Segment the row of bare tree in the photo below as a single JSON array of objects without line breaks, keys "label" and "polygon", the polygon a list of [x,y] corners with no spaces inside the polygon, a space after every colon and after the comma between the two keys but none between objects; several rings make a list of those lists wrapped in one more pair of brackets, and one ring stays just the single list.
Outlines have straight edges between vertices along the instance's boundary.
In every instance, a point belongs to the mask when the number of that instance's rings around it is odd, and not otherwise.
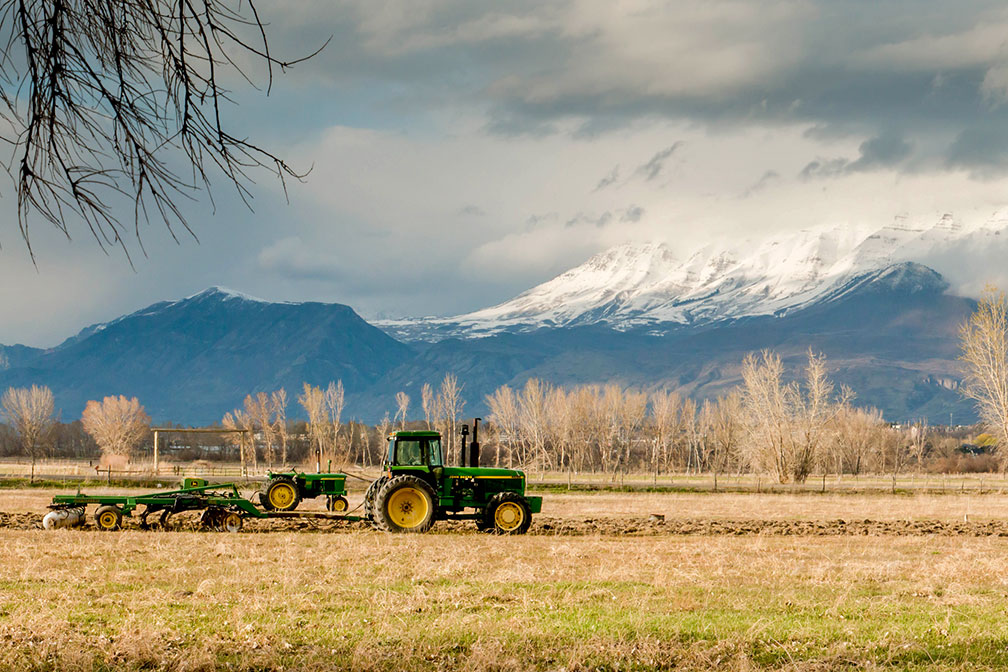
[{"label": "row of bare tree", "polygon": [[672,472],[712,472],[716,476],[724,471],[770,473],[781,481],[804,482],[811,473],[847,473],[900,471],[914,459],[919,467],[923,459],[927,432],[923,422],[907,427],[891,427],[876,409],[859,409],[850,404],[853,394],[845,388],[837,391],[827,377],[825,358],[810,352],[803,382],[785,382],[781,358],[766,350],[744,360],[742,385],[724,396],[699,403],[664,389],[648,393],[611,384],[563,388],[533,378],[519,391],[504,385],[487,397],[491,434],[487,443],[495,463],[541,470],[581,472],[648,470],[656,474]]}]

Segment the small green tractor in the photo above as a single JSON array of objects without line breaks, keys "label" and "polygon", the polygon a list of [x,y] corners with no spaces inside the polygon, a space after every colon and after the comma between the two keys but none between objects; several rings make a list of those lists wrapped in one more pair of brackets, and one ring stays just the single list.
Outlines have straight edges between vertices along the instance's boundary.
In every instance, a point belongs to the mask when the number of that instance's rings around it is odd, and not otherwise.
[{"label": "small green tractor", "polygon": [[460,451],[460,467],[444,466],[440,433],[433,431],[396,431],[389,436],[388,449],[383,465],[384,474],[372,483],[366,493],[364,503],[366,516],[377,528],[391,532],[423,532],[429,530],[435,521],[445,519],[474,520],[480,530],[505,534],[523,534],[529,529],[532,514],[541,512],[542,498],[525,495],[526,481],[523,471],[479,467],[478,417],[473,426],[472,442],[467,446],[468,427],[463,424]]},{"label": "small green tractor", "polygon": [[267,511],[293,511],[303,499],[310,499],[325,495],[327,511],[343,513],[348,510],[345,485],[346,475],[341,473],[306,473],[290,471],[288,472],[267,472],[268,479],[263,489],[258,493],[261,506]]}]

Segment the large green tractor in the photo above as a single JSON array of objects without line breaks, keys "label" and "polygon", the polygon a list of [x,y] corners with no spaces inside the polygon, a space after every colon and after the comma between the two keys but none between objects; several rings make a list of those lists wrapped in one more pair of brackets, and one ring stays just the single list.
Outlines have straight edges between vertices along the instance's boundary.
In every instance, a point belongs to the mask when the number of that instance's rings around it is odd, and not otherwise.
[{"label": "large green tractor", "polygon": [[526,480],[523,472],[517,470],[479,467],[478,417],[474,423],[471,443],[467,445],[468,427],[463,424],[460,454],[460,467],[444,466],[440,433],[433,431],[397,431],[389,435],[388,451],[383,463],[384,474],[371,484],[365,496],[365,514],[377,528],[392,532],[423,532],[429,530],[435,521],[447,519],[474,520],[479,530],[504,534],[523,534],[529,529],[532,514],[541,512],[542,498],[525,495]]}]

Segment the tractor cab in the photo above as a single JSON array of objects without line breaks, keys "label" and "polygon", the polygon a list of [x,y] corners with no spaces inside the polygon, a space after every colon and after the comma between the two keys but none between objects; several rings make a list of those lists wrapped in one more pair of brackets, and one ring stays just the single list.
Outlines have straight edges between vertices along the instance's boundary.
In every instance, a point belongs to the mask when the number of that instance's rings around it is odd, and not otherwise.
[{"label": "tractor cab", "polygon": [[473,424],[471,440],[468,425],[462,425],[457,452],[459,465],[445,465],[441,434],[436,431],[394,431],[388,437],[388,448],[382,467],[384,473],[368,487],[364,500],[365,514],[379,529],[396,532],[420,532],[428,530],[436,519],[475,520],[478,529],[509,534],[520,534],[528,531],[532,514],[541,511],[541,497],[525,496],[525,474],[519,470],[480,467],[478,433],[479,421],[478,417]]},{"label": "tractor cab", "polygon": [[389,438],[388,450],[385,461],[385,468],[397,467],[418,468],[425,471],[444,466],[443,459],[440,433],[432,431],[399,431],[391,434]]}]

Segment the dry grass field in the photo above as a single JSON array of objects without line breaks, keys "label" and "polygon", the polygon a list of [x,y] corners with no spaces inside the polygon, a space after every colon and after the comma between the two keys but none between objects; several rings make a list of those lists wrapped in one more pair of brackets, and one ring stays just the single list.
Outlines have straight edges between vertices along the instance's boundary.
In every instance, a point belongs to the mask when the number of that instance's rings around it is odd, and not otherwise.
[{"label": "dry grass field", "polygon": [[[555,536],[541,531],[524,537],[495,537],[440,525],[438,534],[395,537],[362,529],[319,534],[279,531],[233,534],[176,531],[0,530],[0,669],[79,670],[254,670],[279,669],[434,670],[869,669],[994,669],[1008,665],[1008,537],[892,534],[810,536],[687,534]],[[995,520],[1008,512],[1008,496],[775,495],[769,494],[547,494],[543,519],[560,520],[593,517],[635,520],[653,512],[684,519],[834,520],[960,520],[964,515]],[[0,512],[41,512],[52,491],[0,490]]]}]

